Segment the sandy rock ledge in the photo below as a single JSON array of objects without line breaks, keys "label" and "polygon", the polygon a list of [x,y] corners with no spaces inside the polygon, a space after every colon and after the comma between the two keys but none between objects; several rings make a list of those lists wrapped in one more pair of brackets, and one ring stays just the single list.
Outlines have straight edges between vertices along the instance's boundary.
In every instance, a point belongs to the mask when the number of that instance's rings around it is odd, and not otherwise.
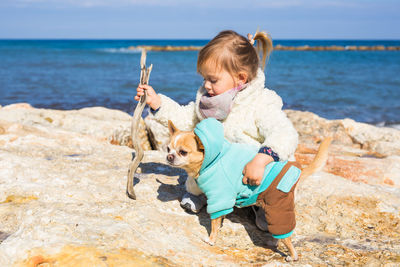
[{"label": "sandy rock ledge", "polygon": [[251,209],[238,209],[226,218],[215,247],[210,247],[201,240],[210,232],[210,222],[205,210],[197,215],[186,214],[179,206],[179,200],[184,191],[185,172],[165,165],[165,153],[146,150],[145,160],[137,177],[135,188],[138,199],[134,202],[125,195],[127,170],[132,157],[133,150],[120,142],[127,136],[123,132],[130,127],[130,116],[120,111],[98,108],[89,108],[73,111],[45,110],[19,104],[0,108],[0,266],[268,266],[329,266],[333,265],[398,266],[400,262],[400,185],[399,131],[360,124],[349,120],[329,121],[310,113],[286,111],[300,133],[301,143],[295,157],[303,164],[310,162],[320,141],[327,135],[336,136],[327,165],[324,170],[313,175],[299,188],[297,198],[297,226],[293,239],[300,256],[299,262],[287,264],[282,256],[287,252],[283,246],[271,247],[272,237],[254,227]]}]

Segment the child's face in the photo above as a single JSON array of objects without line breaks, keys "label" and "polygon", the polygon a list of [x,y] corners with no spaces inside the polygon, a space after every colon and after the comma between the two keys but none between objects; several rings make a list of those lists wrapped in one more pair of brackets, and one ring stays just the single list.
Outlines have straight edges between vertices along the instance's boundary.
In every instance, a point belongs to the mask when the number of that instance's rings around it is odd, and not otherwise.
[{"label": "child's face", "polygon": [[201,70],[201,74],[204,79],[204,87],[207,91],[210,96],[213,96],[221,94],[239,85],[240,81],[238,77],[233,76],[222,68],[217,68],[216,64],[209,64],[205,63]]}]

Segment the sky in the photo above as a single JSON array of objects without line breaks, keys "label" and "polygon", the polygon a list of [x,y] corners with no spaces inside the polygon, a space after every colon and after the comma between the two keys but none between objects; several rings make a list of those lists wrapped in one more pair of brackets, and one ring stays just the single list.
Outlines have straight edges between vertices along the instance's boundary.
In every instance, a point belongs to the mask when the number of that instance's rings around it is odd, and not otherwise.
[{"label": "sky", "polygon": [[400,39],[400,0],[240,0],[102,0],[0,0],[0,39],[7,39],[195,39],[210,39],[222,30],[231,29],[243,34],[255,32],[259,28],[270,33],[273,39]]}]

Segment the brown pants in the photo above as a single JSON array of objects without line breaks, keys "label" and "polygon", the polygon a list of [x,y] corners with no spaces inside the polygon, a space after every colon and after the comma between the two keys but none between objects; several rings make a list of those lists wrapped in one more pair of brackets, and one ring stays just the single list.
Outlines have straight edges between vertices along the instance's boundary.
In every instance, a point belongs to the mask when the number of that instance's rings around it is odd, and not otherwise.
[{"label": "brown pants", "polygon": [[296,224],[295,216],[294,193],[297,183],[294,184],[288,193],[278,190],[277,187],[282,178],[291,166],[294,166],[300,169],[299,163],[294,162],[288,162],[281,171],[268,188],[258,196],[257,200],[256,205],[262,207],[265,212],[266,219],[268,224],[268,231],[274,235],[278,235],[287,234],[295,228]]}]

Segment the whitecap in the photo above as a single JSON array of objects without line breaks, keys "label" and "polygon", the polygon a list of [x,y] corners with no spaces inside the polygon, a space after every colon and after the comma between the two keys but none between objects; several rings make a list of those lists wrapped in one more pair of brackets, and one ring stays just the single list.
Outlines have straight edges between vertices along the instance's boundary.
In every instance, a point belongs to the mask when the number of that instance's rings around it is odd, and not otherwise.
[{"label": "whitecap", "polygon": [[393,128],[399,130],[400,130],[400,124],[391,124],[393,125],[388,125],[388,127]]},{"label": "whitecap", "polygon": [[384,127],[393,128],[395,129],[400,130],[400,124],[396,123],[390,124],[392,123],[388,123],[384,121],[382,122],[376,123],[375,126],[380,127]]},{"label": "whitecap", "polygon": [[130,47],[124,47],[120,48],[110,48],[100,49],[100,51],[110,53],[140,53],[141,51],[141,49],[137,49]]}]

